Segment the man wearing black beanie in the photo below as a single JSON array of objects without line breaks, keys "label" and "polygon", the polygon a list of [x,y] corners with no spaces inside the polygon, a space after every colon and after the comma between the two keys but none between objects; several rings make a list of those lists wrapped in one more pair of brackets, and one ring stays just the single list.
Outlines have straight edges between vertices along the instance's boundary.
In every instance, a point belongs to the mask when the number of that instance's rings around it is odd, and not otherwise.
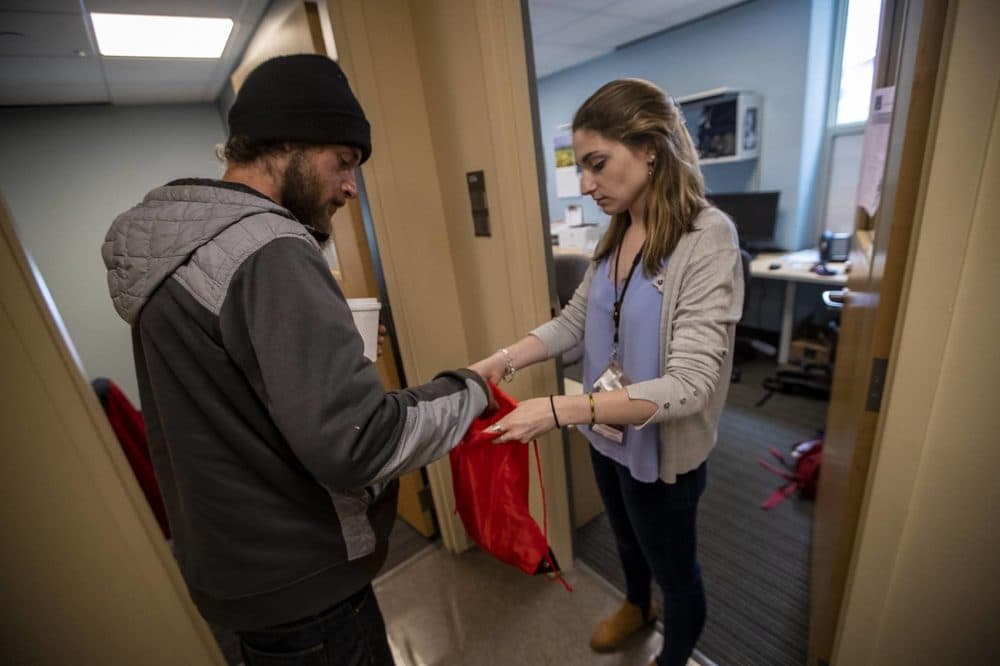
[{"label": "man wearing black beanie", "polygon": [[488,387],[479,375],[466,368],[445,372],[423,386],[386,394],[374,365],[366,358],[348,306],[319,249],[329,236],[332,214],[357,194],[355,171],[371,154],[370,127],[338,64],[320,55],[295,55],[267,60],[247,77],[229,114],[230,135],[222,153],[227,167],[221,180],[181,179],[158,188],[115,220],[102,246],[112,300],[120,316],[131,325],[141,399],[155,471],[165,501],[177,558],[192,598],[207,621],[239,633],[246,666],[283,663],[392,664],[382,618],[370,583],[383,563],[396,510],[397,477],[441,457],[456,446],[474,418],[488,406]]}]

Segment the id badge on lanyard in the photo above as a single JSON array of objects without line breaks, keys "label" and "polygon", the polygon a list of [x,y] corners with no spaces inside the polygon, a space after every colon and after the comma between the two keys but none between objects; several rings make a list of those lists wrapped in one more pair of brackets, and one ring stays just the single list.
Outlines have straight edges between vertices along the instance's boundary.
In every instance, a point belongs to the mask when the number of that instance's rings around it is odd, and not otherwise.
[{"label": "id badge on lanyard", "polygon": [[[593,392],[610,391],[623,389],[631,383],[618,362],[613,351],[612,358],[607,367],[595,381],[593,388]],[[625,426],[598,423],[590,427],[592,431],[618,444],[622,444],[624,439]]]},{"label": "id badge on lanyard", "polygon": [[[617,292],[617,282],[615,282],[615,299],[613,312],[614,328],[614,335],[609,364],[594,382],[593,392],[621,390],[632,383],[626,375],[619,362],[619,335],[621,310],[626,292],[636,267],[640,260],[642,253],[641,249],[636,256],[623,286],[621,296]],[[625,426],[606,424],[596,424],[590,427],[592,431],[618,444],[622,444],[624,440]],[[616,255],[614,277],[617,281],[618,267],[621,250],[620,243]]]}]

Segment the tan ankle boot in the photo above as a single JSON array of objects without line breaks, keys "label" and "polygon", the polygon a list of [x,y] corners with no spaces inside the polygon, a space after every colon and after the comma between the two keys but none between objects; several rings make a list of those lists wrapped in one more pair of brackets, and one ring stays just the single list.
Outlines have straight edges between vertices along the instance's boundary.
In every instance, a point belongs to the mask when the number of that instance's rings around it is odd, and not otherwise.
[{"label": "tan ankle boot", "polygon": [[656,619],[658,610],[651,603],[647,616],[643,617],[641,610],[626,600],[620,609],[610,616],[599,623],[591,637],[590,646],[595,652],[609,652],[619,649],[628,638],[649,625]]}]

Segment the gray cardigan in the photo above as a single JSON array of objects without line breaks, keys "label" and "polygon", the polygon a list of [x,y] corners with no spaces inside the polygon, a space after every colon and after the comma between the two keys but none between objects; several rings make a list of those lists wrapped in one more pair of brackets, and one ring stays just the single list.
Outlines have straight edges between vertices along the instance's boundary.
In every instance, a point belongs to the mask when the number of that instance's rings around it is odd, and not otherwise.
[{"label": "gray cardigan", "polygon": [[[663,295],[660,319],[660,377],[630,385],[626,389],[630,398],[648,400],[657,406],[656,412],[640,428],[656,422],[660,428],[660,480],[674,484],[677,475],[694,469],[706,460],[716,441],[719,419],[726,399],[732,368],[732,353],[736,324],[741,317],[744,291],[742,263],[735,226],[719,209],[707,208],[696,218],[693,230],[682,237],[666,265],[653,281]],[[595,266],[591,264],[575,294],[558,317],[533,330],[531,334],[540,339],[551,357],[564,353],[583,340],[589,289]]]}]

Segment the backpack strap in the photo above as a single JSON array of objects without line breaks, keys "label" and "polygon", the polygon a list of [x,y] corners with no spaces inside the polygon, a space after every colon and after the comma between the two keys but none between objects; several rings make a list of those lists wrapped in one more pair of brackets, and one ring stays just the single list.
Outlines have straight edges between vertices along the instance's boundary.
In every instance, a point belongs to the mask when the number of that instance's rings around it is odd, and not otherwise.
[{"label": "backpack strap", "polygon": [[532,442],[534,453],[543,509],[543,534],[548,548],[544,557],[551,568],[554,576],[563,586],[567,591],[572,592],[572,588],[565,579],[555,562],[551,548],[548,541],[547,520],[547,505],[541,471],[541,464],[537,439]]},{"label": "backpack strap", "polygon": [[793,483],[797,481],[797,476],[792,472],[778,468],[764,460],[757,460],[761,467],[785,480]]},{"label": "backpack strap", "polygon": [[792,495],[795,491],[797,487],[798,483],[791,483],[777,490],[761,505],[763,509],[770,510]]}]

